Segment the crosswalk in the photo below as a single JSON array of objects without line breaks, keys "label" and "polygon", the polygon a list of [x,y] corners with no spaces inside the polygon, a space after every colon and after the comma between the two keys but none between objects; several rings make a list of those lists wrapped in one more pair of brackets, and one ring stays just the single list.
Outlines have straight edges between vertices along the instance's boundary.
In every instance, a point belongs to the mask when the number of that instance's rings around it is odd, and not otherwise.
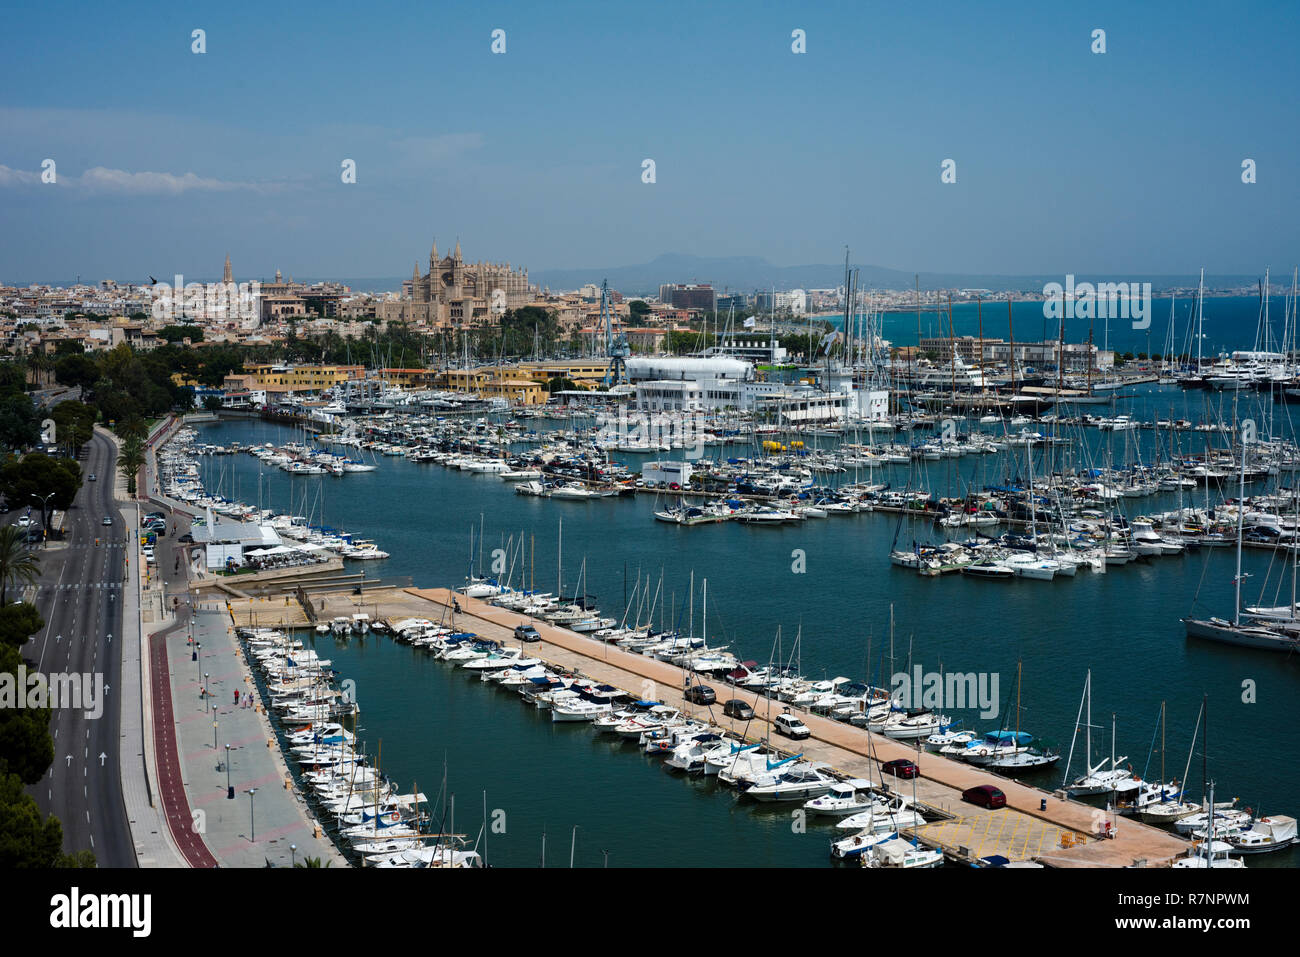
[{"label": "crosswalk", "polygon": [[120,591],[125,585],[121,582],[99,582],[91,583],[82,582],[78,583],[65,583],[54,585],[43,585],[37,586],[34,595],[39,596],[44,592],[77,591],[85,589],[92,590],[99,590],[106,589]]}]

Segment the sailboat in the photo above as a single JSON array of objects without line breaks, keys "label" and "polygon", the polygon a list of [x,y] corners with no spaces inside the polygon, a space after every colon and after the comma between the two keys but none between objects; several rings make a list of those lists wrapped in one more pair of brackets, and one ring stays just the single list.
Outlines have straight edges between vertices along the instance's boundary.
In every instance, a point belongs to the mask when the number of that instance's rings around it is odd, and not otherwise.
[{"label": "sailboat", "polygon": [[[1144,806],[1139,806],[1137,814],[1146,823],[1161,825],[1170,825],[1184,818],[1209,810],[1204,803],[1193,803],[1185,800],[1185,790],[1168,792],[1162,786],[1159,799],[1147,801]],[[1196,731],[1201,730],[1203,762],[1207,762],[1208,719],[1206,698],[1204,696],[1194,732],[1183,779],[1185,781],[1190,769],[1191,761],[1195,751]],[[1210,806],[1218,811],[1234,807],[1236,799]]]},{"label": "sailboat", "polygon": [[[998,754],[985,765],[1009,774],[1035,770],[1055,764],[1060,758],[1059,751],[1043,748],[1028,747],[1024,749]],[[1022,662],[1018,661],[1017,677],[1016,730],[1017,739],[1021,734],[1020,727]]]},{"label": "sailboat", "polygon": [[1187,617],[1182,619],[1187,636],[1250,648],[1289,652],[1300,651],[1300,638],[1293,634],[1282,633],[1258,622],[1242,623],[1241,612],[1242,556],[1245,507],[1245,481],[1247,444],[1243,436],[1240,453],[1241,459],[1239,504],[1237,511],[1237,536],[1234,614],[1232,622],[1216,617],[1201,619]]},{"label": "sailboat", "polygon": [[[1091,765],[1091,673],[1090,668],[1086,675],[1084,693],[1080,706],[1081,716],[1086,702],[1085,737],[1085,773],[1068,784],[1063,783],[1064,789],[1075,797],[1094,796],[1113,792],[1124,782],[1132,778],[1131,770],[1119,766],[1127,756],[1115,757],[1115,715],[1112,713],[1112,744],[1109,762],[1104,760],[1095,766]],[[1072,740],[1070,759],[1067,763],[1064,781],[1069,781],[1069,768],[1072,761],[1075,741]],[[1076,719],[1075,740],[1078,732],[1078,719]]]}]

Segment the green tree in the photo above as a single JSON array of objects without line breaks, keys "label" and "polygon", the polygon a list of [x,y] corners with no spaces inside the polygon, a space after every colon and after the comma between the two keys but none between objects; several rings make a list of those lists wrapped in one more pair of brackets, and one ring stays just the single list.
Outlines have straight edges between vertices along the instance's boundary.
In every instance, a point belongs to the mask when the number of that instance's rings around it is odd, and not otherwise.
[{"label": "green tree", "polygon": [[145,462],[144,443],[137,435],[128,435],[122,442],[118,460],[118,470],[128,481],[128,493],[134,495],[136,491],[137,475]]},{"label": "green tree", "polygon": [[715,337],[709,333],[683,330],[681,331],[669,331],[664,338],[664,347],[667,352],[676,355],[693,352],[700,351],[713,345]]},{"label": "green tree", "polygon": [[170,343],[177,343],[188,337],[194,343],[203,341],[203,329],[196,325],[167,325],[158,330],[158,336]]},{"label": "green tree", "polygon": [[56,423],[56,438],[59,445],[73,453],[91,439],[97,414],[96,409],[91,405],[74,400],[66,400],[57,404],[49,415]]},{"label": "green tree", "polygon": [[6,605],[9,588],[13,585],[34,583],[39,573],[39,560],[28,548],[23,535],[14,525],[0,526],[0,609]]},{"label": "green tree", "polygon": [[26,602],[13,602],[0,609],[0,647],[7,647],[19,650],[29,641],[30,637],[42,629],[46,623],[35,606]]},{"label": "green tree", "polygon": [[0,396],[0,449],[13,450],[28,448],[37,444],[40,440],[39,422],[30,396],[23,393],[12,392]]},{"label": "green tree", "polygon": [[58,383],[70,387],[79,387],[90,390],[100,378],[100,366],[92,357],[82,354],[72,354],[58,358],[55,365],[55,378]]},{"label": "green tree", "polygon": [[11,507],[36,504],[41,507],[43,520],[48,508],[67,510],[70,506],[83,481],[80,465],[73,459],[55,458],[40,452],[31,452],[19,459],[11,456],[0,468],[0,488]]},{"label": "green tree", "polygon": [[43,816],[34,799],[23,791],[23,782],[15,773],[0,775],[0,868],[11,869],[50,868],[61,861],[62,827],[57,818]]}]

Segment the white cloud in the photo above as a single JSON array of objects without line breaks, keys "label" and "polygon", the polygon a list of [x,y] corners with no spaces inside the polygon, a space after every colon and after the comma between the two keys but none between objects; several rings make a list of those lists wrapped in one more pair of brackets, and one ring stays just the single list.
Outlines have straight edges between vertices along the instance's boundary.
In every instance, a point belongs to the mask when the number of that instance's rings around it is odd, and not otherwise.
[{"label": "white cloud", "polygon": [[[230,181],[200,176],[190,171],[179,175],[167,172],[142,171],[136,172],[98,166],[85,170],[80,176],[59,173],[55,184],[81,188],[89,192],[140,195],[178,195],[191,191],[209,192],[246,190],[256,192],[273,192],[285,188],[284,183]],[[41,184],[41,173],[0,165],[0,187],[18,187]]]},{"label": "white cloud", "polygon": [[40,173],[13,168],[0,164],[0,187],[13,187],[40,183]]},{"label": "white cloud", "polygon": [[94,167],[81,174],[78,185],[97,191],[137,194],[166,194],[177,195],[191,190],[208,191],[251,190],[262,191],[271,188],[268,184],[228,181],[199,176],[190,171],[180,175],[164,172],[141,171],[137,172],[101,167]]},{"label": "white cloud", "polygon": [[404,137],[394,141],[394,147],[409,159],[423,162],[443,160],[482,147],[484,140],[483,134],[479,132],[467,132],[426,136]]}]

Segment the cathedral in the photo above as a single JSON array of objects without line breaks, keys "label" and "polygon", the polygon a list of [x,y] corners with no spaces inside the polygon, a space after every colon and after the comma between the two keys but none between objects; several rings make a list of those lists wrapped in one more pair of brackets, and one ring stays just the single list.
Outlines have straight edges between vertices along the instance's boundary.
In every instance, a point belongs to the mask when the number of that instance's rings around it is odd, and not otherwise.
[{"label": "cathedral", "polygon": [[422,275],[417,262],[411,278],[403,282],[401,300],[381,303],[377,309],[377,317],[386,321],[399,321],[436,327],[460,327],[494,319],[506,311],[531,302],[535,291],[529,287],[527,269],[513,269],[509,263],[465,263],[458,241],[451,255],[439,259],[436,241],[430,253],[428,273]]}]

